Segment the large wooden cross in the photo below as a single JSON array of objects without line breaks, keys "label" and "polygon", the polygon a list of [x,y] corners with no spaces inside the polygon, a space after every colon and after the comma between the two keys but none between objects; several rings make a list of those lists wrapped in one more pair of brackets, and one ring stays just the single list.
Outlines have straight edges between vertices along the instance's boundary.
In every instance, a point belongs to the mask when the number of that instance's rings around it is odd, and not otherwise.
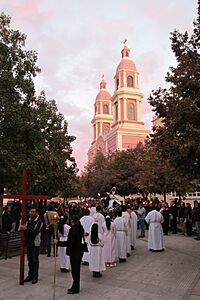
[{"label": "large wooden cross", "polygon": [[[22,200],[22,214],[21,223],[23,226],[26,222],[26,200],[46,200],[50,199],[49,196],[43,196],[27,195],[27,171],[25,170],[23,171],[22,182],[22,194],[20,195],[13,195],[9,194],[5,195],[0,195],[0,198],[5,199],[15,199]],[[20,233],[21,240],[20,253],[20,272],[19,283],[20,285],[24,285],[24,264],[25,244],[25,236],[24,231],[23,229]]]}]

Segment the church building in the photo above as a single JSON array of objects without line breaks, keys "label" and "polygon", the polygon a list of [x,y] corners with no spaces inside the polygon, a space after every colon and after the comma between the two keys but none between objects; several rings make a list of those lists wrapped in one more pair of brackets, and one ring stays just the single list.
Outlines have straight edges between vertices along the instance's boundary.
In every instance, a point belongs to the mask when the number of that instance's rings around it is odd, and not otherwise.
[{"label": "church building", "polygon": [[93,127],[93,140],[88,152],[88,161],[91,162],[97,150],[101,150],[104,155],[110,151],[121,150],[125,150],[129,148],[135,148],[138,142],[144,142],[150,131],[146,129],[144,123],[141,118],[141,108],[143,95],[139,88],[138,75],[139,75],[135,64],[130,56],[130,51],[125,42],[124,43],[124,47],[121,52],[122,56],[121,60],[116,70],[114,78],[115,89],[113,95],[110,94],[106,87],[106,82],[103,77],[100,85],[100,89],[96,97],[94,105],[94,116],[91,122]]}]

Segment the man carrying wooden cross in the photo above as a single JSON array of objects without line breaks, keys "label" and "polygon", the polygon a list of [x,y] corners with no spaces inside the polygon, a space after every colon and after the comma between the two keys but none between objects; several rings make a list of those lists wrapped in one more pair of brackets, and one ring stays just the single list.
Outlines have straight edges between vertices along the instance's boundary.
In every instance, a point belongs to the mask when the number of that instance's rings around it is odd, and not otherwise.
[{"label": "man carrying wooden cross", "polygon": [[37,208],[33,206],[30,210],[29,214],[30,218],[29,219],[26,223],[25,225],[20,225],[20,230],[24,230],[25,232],[25,242],[27,249],[27,255],[29,271],[28,270],[28,275],[23,282],[27,282],[32,281],[32,285],[38,282],[39,259],[40,238],[40,234],[42,226],[42,222],[39,217]]}]

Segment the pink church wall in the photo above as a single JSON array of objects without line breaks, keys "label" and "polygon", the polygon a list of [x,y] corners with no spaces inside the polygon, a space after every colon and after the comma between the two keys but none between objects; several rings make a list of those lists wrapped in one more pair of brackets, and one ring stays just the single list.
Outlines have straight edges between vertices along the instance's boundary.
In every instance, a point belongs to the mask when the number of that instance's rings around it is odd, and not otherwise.
[{"label": "pink church wall", "polygon": [[98,121],[97,126],[97,127],[98,137],[100,133],[100,123]]},{"label": "pink church wall", "polygon": [[125,119],[124,118],[124,99],[120,99],[120,106],[121,116],[121,120]]},{"label": "pink church wall", "polygon": [[124,85],[124,79],[123,72],[120,72],[119,76],[120,74],[120,87],[123,87]]},{"label": "pink church wall", "polygon": [[107,144],[108,148],[108,152],[111,151],[117,150],[116,149],[116,137],[111,138],[110,141],[109,139]]},{"label": "pink church wall", "polygon": [[144,143],[145,139],[145,137],[137,137],[139,136],[135,137],[127,136],[122,136],[122,147],[123,149],[134,148],[136,147],[137,143],[141,142]]},{"label": "pink church wall", "polygon": [[101,111],[100,102],[98,102],[98,103],[98,114],[102,113],[101,112],[100,109]]},{"label": "pink church wall", "polygon": [[92,161],[94,156],[92,151],[89,151],[88,154],[88,161],[91,162]]}]

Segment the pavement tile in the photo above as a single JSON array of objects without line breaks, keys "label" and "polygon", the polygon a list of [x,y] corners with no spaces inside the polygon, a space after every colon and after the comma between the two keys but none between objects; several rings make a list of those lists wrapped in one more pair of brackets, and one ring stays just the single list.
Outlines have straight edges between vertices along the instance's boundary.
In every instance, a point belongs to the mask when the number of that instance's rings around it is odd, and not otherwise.
[{"label": "pavement tile", "polygon": [[[193,238],[189,238],[179,235],[170,235],[165,239],[166,245],[166,251],[162,253],[152,253],[147,250],[147,238],[137,240],[137,246],[133,253],[124,264],[118,264],[116,268],[109,268],[103,273],[103,277],[99,279],[93,278],[88,266],[81,266],[81,293],[74,295],[67,295],[67,290],[71,285],[72,281],[70,273],[60,273],[57,258],[56,285],[56,300],[72,299],[91,300],[99,300],[103,299],[116,300],[200,300],[200,280],[200,267],[199,245]],[[55,259],[52,257],[47,259],[46,255],[40,255],[40,275],[38,283],[35,285],[28,283],[23,286],[19,286],[19,257],[15,257],[7,260],[0,260],[0,300],[11,300],[15,299],[24,300],[49,300],[53,299],[53,276]],[[27,269],[27,262],[25,262],[26,267]]]}]

